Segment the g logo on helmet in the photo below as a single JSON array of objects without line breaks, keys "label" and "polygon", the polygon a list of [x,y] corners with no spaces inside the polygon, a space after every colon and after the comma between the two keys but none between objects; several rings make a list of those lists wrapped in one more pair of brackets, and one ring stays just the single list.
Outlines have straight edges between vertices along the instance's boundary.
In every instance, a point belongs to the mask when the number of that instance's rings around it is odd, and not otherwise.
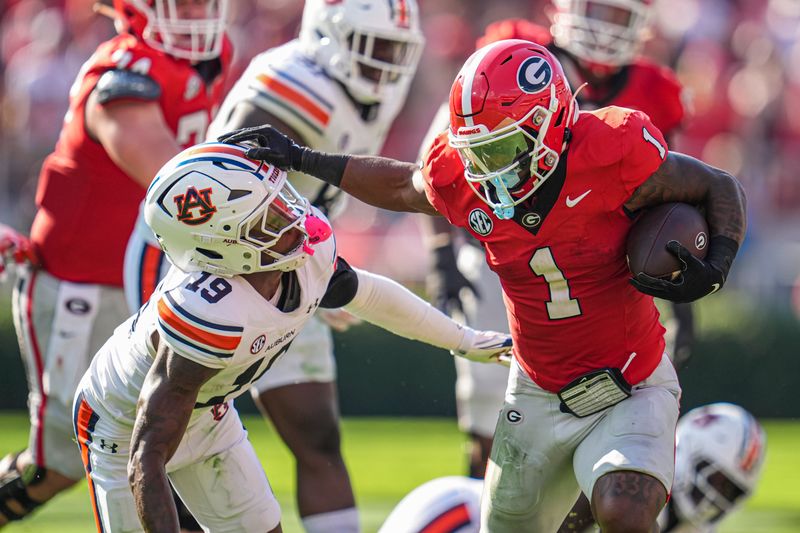
[{"label": "g logo on helmet", "polygon": [[533,56],[522,62],[519,68],[517,77],[518,85],[523,92],[531,94],[540,92],[549,86],[552,80],[553,74],[553,68],[545,58],[537,56]]},{"label": "g logo on helmet", "polygon": [[208,221],[217,210],[211,200],[212,188],[202,189],[198,191],[195,187],[190,186],[185,193],[175,196],[174,200],[177,206],[178,210],[176,217],[180,221],[193,226],[202,224]]}]

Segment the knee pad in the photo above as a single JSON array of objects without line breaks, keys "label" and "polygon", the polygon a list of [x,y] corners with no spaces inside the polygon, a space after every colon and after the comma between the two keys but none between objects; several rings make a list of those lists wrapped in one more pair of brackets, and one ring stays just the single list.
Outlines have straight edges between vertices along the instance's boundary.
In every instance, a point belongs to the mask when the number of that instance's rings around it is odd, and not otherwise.
[{"label": "knee pad", "polygon": [[[26,488],[40,483],[46,477],[46,469],[35,465],[29,465],[21,475],[13,466],[9,472],[3,473],[0,479],[0,513],[9,521],[17,521],[22,519],[42,504],[31,499]],[[16,507],[21,507],[23,512],[16,512],[9,507],[10,502],[16,503]]]}]

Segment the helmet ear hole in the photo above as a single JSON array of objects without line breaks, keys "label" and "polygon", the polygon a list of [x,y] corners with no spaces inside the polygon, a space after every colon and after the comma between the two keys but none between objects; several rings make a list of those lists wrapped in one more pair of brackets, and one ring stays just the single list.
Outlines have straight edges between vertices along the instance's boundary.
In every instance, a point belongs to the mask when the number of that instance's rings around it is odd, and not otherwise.
[{"label": "helmet ear hole", "polygon": [[202,248],[196,248],[196,251],[205,256],[211,259],[222,259],[223,257],[221,254],[215,251]]}]

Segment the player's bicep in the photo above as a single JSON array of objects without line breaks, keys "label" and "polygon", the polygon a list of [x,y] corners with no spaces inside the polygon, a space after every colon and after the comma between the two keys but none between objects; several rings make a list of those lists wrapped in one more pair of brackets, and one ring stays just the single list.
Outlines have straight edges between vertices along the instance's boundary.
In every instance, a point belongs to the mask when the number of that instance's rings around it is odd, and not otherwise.
[{"label": "player's bicep", "polygon": [[270,112],[249,101],[245,100],[235,105],[221,128],[224,133],[227,133],[242,128],[252,127],[269,124],[292,139],[299,144],[304,145],[309,144],[298,131]]},{"label": "player's bicep", "polygon": [[98,101],[100,97],[96,91],[90,96],[86,110],[86,124],[93,137],[102,145],[112,159],[122,170],[143,187],[147,187],[163,164],[180,151],[180,147],[168,125],[157,102],[146,101],[117,100],[102,104]]},{"label": "player's bicep", "polygon": [[624,205],[626,209],[633,212],[646,207],[669,202],[683,202],[697,205],[704,204],[713,182],[719,178],[720,170],[709,166],[696,159],[681,153],[669,152],[664,161],[656,171],[636,189]]}]

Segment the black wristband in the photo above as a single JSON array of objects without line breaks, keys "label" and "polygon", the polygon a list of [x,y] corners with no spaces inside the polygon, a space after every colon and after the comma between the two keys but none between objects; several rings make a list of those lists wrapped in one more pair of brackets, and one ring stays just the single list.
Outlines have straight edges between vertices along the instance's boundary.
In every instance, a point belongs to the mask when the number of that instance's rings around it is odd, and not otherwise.
[{"label": "black wristband", "polygon": [[339,187],[342,180],[345,169],[350,158],[350,155],[332,154],[317,151],[306,148],[302,148],[299,154],[292,153],[292,167],[299,171],[313,176],[334,186]]},{"label": "black wristband", "polygon": [[710,237],[709,248],[705,261],[721,271],[723,280],[726,280],[733,261],[739,249],[739,245],[734,239],[721,235]]}]

